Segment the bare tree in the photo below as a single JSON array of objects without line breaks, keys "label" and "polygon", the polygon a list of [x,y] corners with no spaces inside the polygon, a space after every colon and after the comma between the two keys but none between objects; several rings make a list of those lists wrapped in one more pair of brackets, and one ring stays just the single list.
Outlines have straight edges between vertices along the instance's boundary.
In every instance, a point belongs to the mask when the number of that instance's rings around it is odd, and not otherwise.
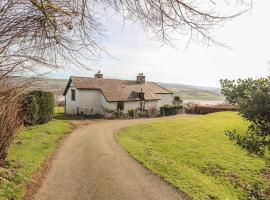
[{"label": "bare tree", "polygon": [[[103,38],[104,28],[100,19],[106,12],[115,13],[127,20],[139,23],[144,27],[145,31],[154,34],[155,38],[164,42],[170,42],[170,35],[175,32],[184,34],[188,34],[193,38],[195,37],[201,41],[206,42],[214,42],[211,33],[213,28],[238,15],[239,13],[230,16],[226,16],[218,13],[215,9],[216,4],[215,0],[0,0],[0,79],[10,74],[16,74],[26,71],[34,71],[39,69],[44,66],[49,67],[54,69],[63,66],[72,65],[80,65],[85,66],[80,62],[85,59],[94,59],[98,57],[103,50],[101,43]],[[240,0],[230,0],[237,2]]]},{"label": "bare tree", "polygon": [[[7,79],[10,75],[16,75],[26,72],[38,72],[43,67],[54,69],[65,66],[76,65],[84,66],[81,61],[87,59],[94,59],[98,57],[103,50],[102,43],[104,27],[100,20],[107,12],[116,14],[122,17],[124,21],[129,20],[136,23],[140,23],[147,32],[154,34],[155,39],[165,42],[170,42],[170,35],[175,32],[184,34],[188,34],[193,38],[195,37],[204,42],[214,41],[211,35],[212,30],[216,25],[221,25],[227,20],[231,19],[239,14],[228,16],[220,14],[215,10],[216,0],[0,0],[0,160],[5,159],[8,149],[16,130],[20,124],[19,114],[20,110],[19,97],[22,87],[15,85]],[[237,2],[240,0],[230,0]]]},{"label": "bare tree", "polygon": [[10,82],[10,80],[6,79],[2,79],[0,82],[1,87],[0,88],[0,166],[2,162],[3,162],[7,155],[7,151],[18,127],[20,126],[22,121],[21,120],[20,113],[21,109],[20,100],[20,96],[25,86],[24,84],[15,83]]}]

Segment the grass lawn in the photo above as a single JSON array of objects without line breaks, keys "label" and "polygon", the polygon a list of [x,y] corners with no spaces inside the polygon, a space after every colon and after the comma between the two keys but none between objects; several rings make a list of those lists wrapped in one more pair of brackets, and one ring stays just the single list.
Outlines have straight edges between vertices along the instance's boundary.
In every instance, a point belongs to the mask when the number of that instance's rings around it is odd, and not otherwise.
[{"label": "grass lawn", "polygon": [[40,168],[42,164],[52,153],[55,149],[59,140],[64,137],[64,135],[70,132],[71,128],[70,123],[64,120],[58,120],[54,119],[54,120],[46,124],[33,126],[24,128],[19,132],[11,146],[9,152],[7,160],[11,161],[7,165],[8,170],[0,168],[0,199],[20,199],[24,194],[27,181],[31,180],[33,175]]},{"label": "grass lawn", "polygon": [[196,199],[247,199],[248,194],[250,194],[254,187],[254,183],[260,183],[266,194],[270,195],[270,173],[267,169],[265,160],[249,154],[231,141],[225,136],[224,131],[228,129],[234,129],[240,132],[244,132],[249,124],[241,118],[236,112],[220,112],[202,116],[198,116],[174,119],[164,119],[159,121],[137,125],[122,130],[118,133],[117,138],[124,148],[148,169],[161,176],[166,180],[190,196]]},{"label": "grass lawn", "polygon": [[54,109],[54,113],[58,114],[59,113],[64,113],[64,107],[60,106],[55,106]]}]

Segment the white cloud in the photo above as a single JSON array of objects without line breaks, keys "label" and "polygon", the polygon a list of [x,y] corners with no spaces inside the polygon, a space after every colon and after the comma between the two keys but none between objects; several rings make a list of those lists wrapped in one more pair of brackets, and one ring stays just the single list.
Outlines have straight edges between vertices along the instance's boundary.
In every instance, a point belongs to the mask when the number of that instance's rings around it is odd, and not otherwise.
[{"label": "white cloud", "polygon": [[[232,79],[239,78],[267,76],[269,67],[266,61],[270,60],[270,29],[268,21],[270,14],[269,10],[270,2],[266,1],[256,1],[251,15],[246,14],[235,19],[229,22],[223,27],[216,31],[216,39],[220,41],[228,44],[235,50],[230,50],[225,48],[216,46],[208,47],[192,44],[185,50],[186,40],[179,36],[179,40],[176,44],[177,49],[167,46],[160,46],[160,44],[154,41],[148,40],[144,33],[138,25],[126,25],[122,31],[122,22],[116,18],[106,21],[108,30],[107,39],[104,43],[108,51],[114,58],[104,55],[94,69],[101,69],[105,76],[110,77],[126,79],[134,79],[138,72],[144,72],[147,76],[147,80],[189,84],[207,86],[219,86],[219,79],[224,78],[228,78]],[[74,75],[90,76],[95,72],[75,71],[62,73],[63,76]]]}]

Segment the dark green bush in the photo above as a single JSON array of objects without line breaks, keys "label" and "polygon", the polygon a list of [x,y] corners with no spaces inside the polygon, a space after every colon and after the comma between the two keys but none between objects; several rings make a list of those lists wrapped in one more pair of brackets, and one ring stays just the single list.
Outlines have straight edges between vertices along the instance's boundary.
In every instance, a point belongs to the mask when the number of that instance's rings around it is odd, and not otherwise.
[{"label": "dark green bush", "polygon": [[183,108],[183,106],[181,105],[165,105],[161,107],[160,106],[160,111],[161,115],[165,115],[166,116],[179,114],[180,112]]},{"label": "dark green bush", "polygon": [[27,94],[23,96],[22,102],[23,109],[24,123],[30,125],[46,123],[52,120],[53,116],[54,108],[54,101],[53,94],[49,92],[41,91],[32,91]]},{"label": "dark green bush", "polygon": [[52,120],[54,111],[54,101],[53,94],[49,92],[39,91],[34,91],[30,93],[36,94],[35,95],[36,97],[38,102],[39,108],[39,113],[38,124],[46,123]]},{"label": "dark green bush", "polygon": [[137,117],[138,113],[138,110],[136,109],[132,109],[128,110],[128,116],[131,117]]},{"label": "dark green bush", "polygon": [[29,125],[33,125],[37,124],[38,119],[39,109],[38,103],[36,97],[33,95],[27,94],[22,96],[22,108],[23,118],[24,124]]},{"label": "dark green bush", "polygon": [[250,122],[250,124],[245,134],[239,133],[235,130],[230,130],[226,131],[226,135],[228,135],[230,139],[235,141],[238,144],[250,152],[262,157],[266,156],[269,160],[270,158],[268,152],[270,148],[270,76],[265,78],[253,79],[246,79],[230,80],[226,79],[221,81],[222,94],[226,97],[226,100],[230,103],[237,105],[237,109],[241,116]]}]

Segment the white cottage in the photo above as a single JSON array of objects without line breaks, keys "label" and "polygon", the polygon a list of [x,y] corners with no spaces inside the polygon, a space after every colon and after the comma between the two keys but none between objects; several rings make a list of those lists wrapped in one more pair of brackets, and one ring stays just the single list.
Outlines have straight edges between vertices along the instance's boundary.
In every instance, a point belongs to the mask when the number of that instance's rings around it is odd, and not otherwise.
[{"label": "white cottage", "polygon": [[139,73],[136,80],[127,80],[107,79],[103,78],[103,74],[99,72],[96,73],[94,78],[86,77],[70,77],[63,94],[65,97],[65,112],[69,114],[104,114],[104,109],[117,110],[121,110],[125,113],[132,109],[148,110],[153,109],[159,110],[160,107],[166,104],[171,105],[173,100],[173,93],[165,88],[153,82],[145,81],[145,77],[143,73]]}]

